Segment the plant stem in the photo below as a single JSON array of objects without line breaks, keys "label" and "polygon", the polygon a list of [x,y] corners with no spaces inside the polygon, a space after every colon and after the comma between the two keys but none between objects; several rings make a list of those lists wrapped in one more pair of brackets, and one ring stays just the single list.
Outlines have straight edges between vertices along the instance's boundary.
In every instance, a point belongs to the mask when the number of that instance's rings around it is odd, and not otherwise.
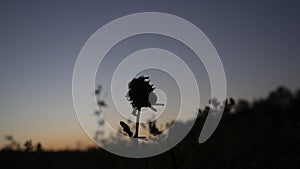
[{"label": "plant stem", "polygon": [[139,122],[141,110],[138,110],[137,115],[136,121],[136,125],[135,136],[133,137],[138,138],[139,124]]}]

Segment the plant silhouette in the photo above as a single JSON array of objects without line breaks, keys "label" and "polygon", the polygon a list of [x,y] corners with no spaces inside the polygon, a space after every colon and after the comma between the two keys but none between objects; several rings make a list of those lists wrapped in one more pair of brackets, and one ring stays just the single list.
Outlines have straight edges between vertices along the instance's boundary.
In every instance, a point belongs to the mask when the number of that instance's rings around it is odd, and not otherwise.
[{"label": "plant silhouette", "polygon": [[[129,83],[128,86],[129,90],[127,94],[127,97],[131,104],[133,108],[133,112],[132,114],[136,116],[136,128],[134,137],[137,138],[139,138],[138,131],[139,133],[139,120],[142,106],[143,107],[147,107],[151,108],[152,107],[151,103],[149,99],[150,94],[152,93],[155,88],[154,86],[150,84],[150,80],[149,77],[141,76],[137,78],[133,78]],[[125,131],[123,126],[122,126],[124,131]]]},{"label": "plant silhouette", "polygon": [[41,143],[39,141],[36,146],[36,152],[43,152],[43,147]]},{"label": "plant silhouette", "polygon": [[131,132],[130,128],[125,122],[121,121],[120,122],[121,127],[122,125],[123,131],[127,133],[129,137],[132,137],[133,133]]},{"label": "plant silhouette", "polygon": [[103,89],[101,85],[98,85],[94,92],[95,92],[96,99],[98,107],[98,111],[97,109],[94,113],[95,117],[96,115],[98,119],[98,124],[99,128],[95,133],[94,139],[97,140],[102,139],[103,134],[104,136],[104,131],[103,127],[105,122],[104,120],[102,107],[103,108],[108,106],[102,97],[102,91]]},{"label": "plant silhouette", "polygon": [[148,123],[149,129],[149,133],[150,133],[155,136],[160,134],[163,132],[159,130],[156,125],[156,120],[153,121],[151,121]]},{"label": "plant silhouette", "polygon": [[21,147],[19,142],[11,135],[7,135],[3,137],[5,138],[4,139],[8,142],[10,143],[1,149],[3,150],[10,151],[21,151]]},{"label": "plant silhouette", "polygon": [[32,140],[27,140],[24,144],[25,150],[23,151],[28,152],[32,152],[33,150],[33,145]]}]

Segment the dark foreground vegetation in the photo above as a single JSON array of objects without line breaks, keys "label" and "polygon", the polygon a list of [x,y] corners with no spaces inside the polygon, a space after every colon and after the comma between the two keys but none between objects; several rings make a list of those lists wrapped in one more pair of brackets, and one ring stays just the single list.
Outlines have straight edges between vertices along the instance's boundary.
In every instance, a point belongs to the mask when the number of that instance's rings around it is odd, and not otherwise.
[{"label": "dark foreground vegetation", "polygon": [[8,147],[3,148],[0,154],[0,168],[39,168],[43,169],[52,168],[77,168],[98,169],[103,168],[110,169],[115,168],[129,169],[140,168],[146,169],[173,168],[188,169],[199,168],[212,169],[216,168],[241,169],[253,168],[270,169],[300,169],[300,114],[299,110],[300,102],[300,91],[293,93],[283,87],[281,87],[270,93],[268,97],[263,99],[257,100],[251,103],[241,100],[237,101],[232,110],[225,111],[221,121],[217,129],[211,138],[203,144],[198,144],[198,138],[207,114],[207,110],[199,110],[199,116],[193,128],[185,139],[172,150],[158,156],[142,159],[131,159],[117,156],[100,149],[92,148],[84,152],[75,151],[63,152],[46,152],[36,146],[29,143],[23,151],[14,151]]}]

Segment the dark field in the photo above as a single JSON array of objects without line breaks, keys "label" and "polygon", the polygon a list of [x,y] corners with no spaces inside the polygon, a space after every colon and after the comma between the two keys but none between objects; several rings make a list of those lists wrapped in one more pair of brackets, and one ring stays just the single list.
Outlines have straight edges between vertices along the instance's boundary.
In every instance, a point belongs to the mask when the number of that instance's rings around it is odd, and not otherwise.
[{"label": "dark field", "polygon": [[300,169],[300,114],[298,109],[300,101],[300,92],[292,93],[288,90],[284,88],[280,88],[273,92],[266,98],[250,103],[243,101],[238,101],[234,108],[234,113],[224,112],[222,120],[213,136],[206,142],[200,145],[197,141],[204,121],[206,116],[206,111],[199,111],[199,116],[193,128],[185,139],[172,150],[158,156],[142,159],[131,159],[117,156],[100,149],[92,148],[84,152],[75,151],[65,152],[31,152],[2,150],[0,154],[0,169],[13,168],[75,168],[86,168],[90,169],[97,168],[141,168],[145,169],[156,168],[178,168],[182,169],[205,168],[226,168],[245,169],[249,168],[274,169],[279,168]]}]

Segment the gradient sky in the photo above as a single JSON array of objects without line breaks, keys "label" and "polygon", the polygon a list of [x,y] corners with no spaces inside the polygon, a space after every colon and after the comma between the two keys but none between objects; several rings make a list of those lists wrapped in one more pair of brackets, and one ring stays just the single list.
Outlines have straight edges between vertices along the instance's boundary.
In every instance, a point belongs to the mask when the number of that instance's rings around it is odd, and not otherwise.
[{"label": "gradient sky", "polygon": [[[182,2],[176,1],[125,1],[119,2],[109,1],[105,2],[101,1],[4,1],[0,1],[0,60],[0,147],[4,142],[2,135],[11,134],[21,142],[31,138],[34,142],[41,141],[46,148],[54,148],[75,147],[78,141],[83,145],[92,143],[79,125],[73,106],[72,99],[72,75],[75,62],[80,50],[88,38],[98,29],[110,21],[126,15],[138,12],[163,12],[173,14],[188,20],[200,28],[209,38],[218,52],[223,63],[227,79],[228,95],[237,98],[246,98],[250,100],[265,96],[271,90],[280,85],[284,85],[294,90],[300,87],[299,67],[300,59],[300,4],[296,1],[282,1],[278,2],[261,0],[244,2],[238,1],[229,1],[218,3],[214,1],[186,1]],[[152,36],[148,42],[141,45],[154,44],[159,45],[160,38]],[[161,40],[162,48],[178,49],[174,46],[169,46]],[[122,45],[130,51],[137,47],[133,45]],[[126,42],[133,42],[146,37],[136,37]],[[120,54],[120,50],[114,51]]]}]

